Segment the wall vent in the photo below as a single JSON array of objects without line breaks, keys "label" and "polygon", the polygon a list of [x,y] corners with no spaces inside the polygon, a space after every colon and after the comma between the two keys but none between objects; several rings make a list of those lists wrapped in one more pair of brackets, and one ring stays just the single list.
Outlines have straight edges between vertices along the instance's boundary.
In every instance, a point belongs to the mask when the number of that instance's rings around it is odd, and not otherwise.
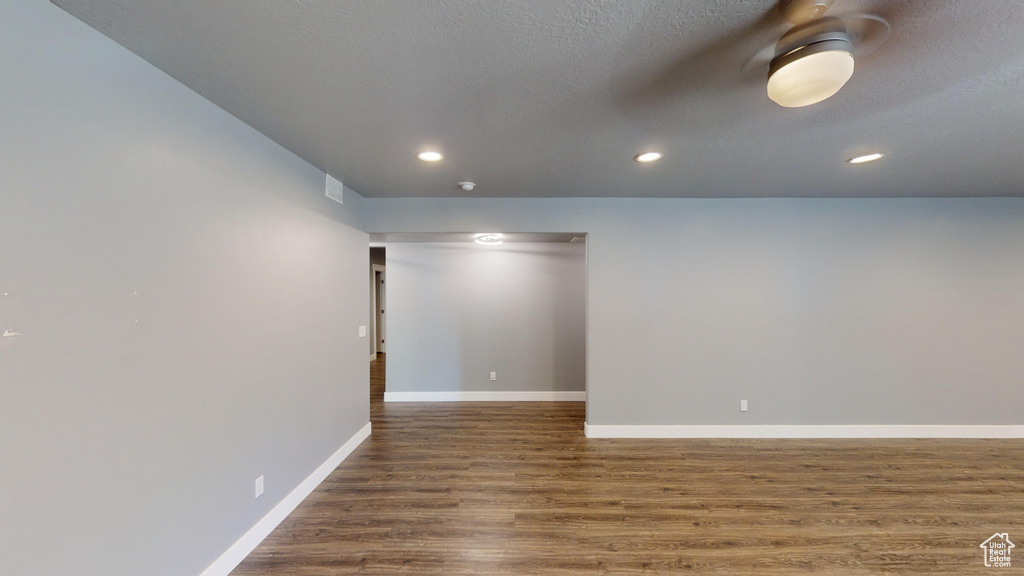
[{"label": "wall vent", "polygon": [[341,180],[336,179],[329,174],[326,174],[326,197],[327,197],[339,203],[339,204],[343,203],[343,188]]}]

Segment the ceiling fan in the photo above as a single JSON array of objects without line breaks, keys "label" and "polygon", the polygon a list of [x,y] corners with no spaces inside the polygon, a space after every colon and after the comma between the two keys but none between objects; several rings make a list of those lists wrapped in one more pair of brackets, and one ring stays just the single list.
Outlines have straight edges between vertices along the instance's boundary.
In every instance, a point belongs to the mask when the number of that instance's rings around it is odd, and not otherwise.
[{"label": "ceiling fan", "polygon": [[[776,0],[772,3],[762,2],[736,5],[733,12],[721,19],[730,29],[724,30],[696,21],[706,13],[695,14],[680,34],[669,9],[653,11],[635,27],[640,32],[622,48],[609,83],[614,104],[634,122],[658,133],[714,134],[720,137],[727,131],[742,132],[749,122],[785,121],[788,114],[764,115],[757,101],[765,98],[767,81],[772,83],[769,98],[786,107],[808,106],[832,96],[851,79],[855,60],[858,67],[889,38],[889,19],[902,18],[920,4],[885,2],[881,0],[846,0],[833,4],[833,0]],[[657,51],[665,57],[652,66],[637,65],[650,57],[651,39],[666,39],[670,45]],[[737,15],[747,21],[742,25],[731,25]]]},{"label": "ceiling fan", "polygon": [[784,107],[803,107],[820,102],[836,94],[853,76],[856,57],[864,57],[875,51],[888,38],[890,27],[887,21],[880,16],[869,14],[857,14],[839,17],[825,15],[833,0],[781,0],[779,10],[783,18],[794,26],[781,37],[771,51],[763,50],[753,61],[763,66],[764,54],[772,54],[768,67],[767,92],[770,99]]}]

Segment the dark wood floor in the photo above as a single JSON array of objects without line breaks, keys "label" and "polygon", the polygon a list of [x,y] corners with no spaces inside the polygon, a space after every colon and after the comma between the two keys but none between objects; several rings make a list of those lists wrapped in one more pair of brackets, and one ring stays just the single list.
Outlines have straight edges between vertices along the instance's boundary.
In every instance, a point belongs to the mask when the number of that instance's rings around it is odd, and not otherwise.
[{"label": "dark wood floor", "polygon": [[[372,435],[234,571],[235,575],[334,575],[357,574],[533,575],[618,574],[792,575],[862,576],[884,574],[956,575],[1024,573],[1024,442],[1013,440],[587,440],[583,435],[584,403],[463,403],[383,404],[384,361],[372,365]],[[1007,532],[1021,550],[1012,568],[984,568],[980,543],[996,532]]]}]

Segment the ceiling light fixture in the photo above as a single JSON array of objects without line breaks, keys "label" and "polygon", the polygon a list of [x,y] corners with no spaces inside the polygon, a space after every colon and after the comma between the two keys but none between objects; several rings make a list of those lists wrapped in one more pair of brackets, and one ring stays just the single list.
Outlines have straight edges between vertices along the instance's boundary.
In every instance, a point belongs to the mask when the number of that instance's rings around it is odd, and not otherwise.
[{"label": "ceiling light fixture", "polygon": [[502,235],[501,233],[484,233],[475,235],[474,241],[479,244],[484,245],[499,245],[503,244]]},{"label": "ceiling light fixture", "polygon": [[417,158],[425,162],[437,162],[443,159],[444,157],[441,153],[434,151],[424,151],[417,154]]},{"label": "ceiling light fixture", "polygon": [[842,20],[832,17],[824,17],[798,25],[782,36],[776,47],[776,55],[770,63],[767,86],[767,92],[770,99],[784,107],[802,107],[820,102],[836,94],[852,77],[854,70],[853,46],[851,37]]},{"label": "ceiling light fixture", "polygon": [[656,161],[663,157],[663,153],[655,152],[651,151],[651,152],[642,153],[634,157],[634,160],[641,163],[648,163]]},{"label": "ceiling light fixture", "polygon": [[885,154],[881,153],[874,153],[865,155],[852,158],[847,161],[848,163],[853,164],[857,164],[875,161],[885,156]]},{"label": "ceiling light fixture", "polygon": [[468,181],[458,182],[459,187],[464,191],[468,192],[473,190],[476,186],[475,182]]}]

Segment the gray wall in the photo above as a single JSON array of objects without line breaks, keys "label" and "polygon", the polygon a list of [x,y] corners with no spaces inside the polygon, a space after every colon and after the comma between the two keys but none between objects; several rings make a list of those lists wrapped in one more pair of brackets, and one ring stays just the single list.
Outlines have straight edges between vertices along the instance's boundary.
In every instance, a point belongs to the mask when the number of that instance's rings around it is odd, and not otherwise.
[{"label": "gray wall", "polygon": [[[432,391],[585,391],[585,297],[586,275],[585,245],[564,243],[508,243],[498,246],[482,246],[472,243],[392,243],[387,246],[388,392]],[[489,381],[489,372],[497,372],[497,381]]]},{"label": "gray wall", "polygon": [[[1024,336],[1024,198],[989,199],[715,200],[677,199],[415,199],[365,200],[369,232],[438,232],[460,230],[588,232],[588,422],[593,425],[694,424],[1022,424],[1024,356],[1019,349]],[[739,413],[739,399],[750,401],[750,412]]]},{"label": "gray wall", "polygon": [[[359,197],[347,190],[345,207],[322,199],[324,175],[66,13],[41,0],[6,0],[0,4],[0,262],[0,328],[23,333],[0,343],[0,575],[197,575],[368,421],[366,342],[357,338],[357,326],[367,323],[367,234],[360,232]],[[254,479],[265,474],[266,494],[253,500]]]}]

